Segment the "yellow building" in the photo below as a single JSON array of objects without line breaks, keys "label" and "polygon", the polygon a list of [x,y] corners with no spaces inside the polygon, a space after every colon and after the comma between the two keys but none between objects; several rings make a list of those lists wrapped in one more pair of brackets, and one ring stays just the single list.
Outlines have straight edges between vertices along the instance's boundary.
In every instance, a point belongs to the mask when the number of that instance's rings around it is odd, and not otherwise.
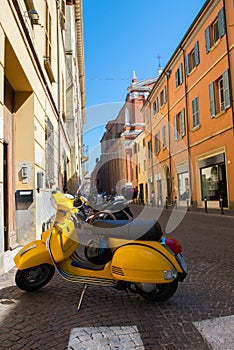
[{"label": "yellow building", "polygon": [[[40,236],[43,222],[48,220],[50,212],[48,203],[51,187],[58,187],[64,190],[75,189],[82,178],[82,164],[80,148],[82,147],[82,124],[86,121],[83,113],[85,106],[85,90],[84,73],[82,11],[82,0],[66,1],[35,0],[1,1],[0,22],[0,156],[2,160],[0,166],[0,273],[4,272],[4,255],[18,245]],[[69,86],[70,94],[65,94]],[[72,73],[73,79],[67,75]]]}]

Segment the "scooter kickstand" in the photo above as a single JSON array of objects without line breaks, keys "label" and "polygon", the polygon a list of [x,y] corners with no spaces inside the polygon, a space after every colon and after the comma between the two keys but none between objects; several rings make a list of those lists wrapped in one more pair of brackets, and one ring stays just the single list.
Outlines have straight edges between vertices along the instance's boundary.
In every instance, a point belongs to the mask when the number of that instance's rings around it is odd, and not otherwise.
[{"label": "scooter kickstand", "polygon": [[79,311],[81,307],[82,302],[84,297],[84,295],[88,287],[88,285],[86,282],[83,287],[82,292],[80,297],[79,302],[77,309],[77,311]]}]

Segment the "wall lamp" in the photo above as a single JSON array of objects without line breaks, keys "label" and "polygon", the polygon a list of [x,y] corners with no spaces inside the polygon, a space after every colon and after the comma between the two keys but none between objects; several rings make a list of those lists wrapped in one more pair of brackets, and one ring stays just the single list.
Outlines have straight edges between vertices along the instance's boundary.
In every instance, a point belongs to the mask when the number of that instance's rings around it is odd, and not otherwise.
[{"label": "wall lamp", "polygon": [[37,9],[33,9],[28,12],[29,17],[31,20],[32,24],[37,25],[39,24],[39,15],[37,11],[35,10]]}]

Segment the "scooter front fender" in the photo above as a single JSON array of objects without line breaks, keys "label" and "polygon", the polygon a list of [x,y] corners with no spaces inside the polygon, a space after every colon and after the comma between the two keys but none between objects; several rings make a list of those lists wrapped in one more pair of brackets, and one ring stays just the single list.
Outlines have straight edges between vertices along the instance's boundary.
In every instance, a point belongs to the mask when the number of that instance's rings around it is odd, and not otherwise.
[{"label": "scooter front fender", "polygon": [[20,270],[22,270],[45,263],[47,263],[53,265],[53,264],[50,257],[49,251],[47,250],[45,242],[44,242],[40,240],[36,240],[31,242],[26,245],[18,252],[14,258],[14,260],[16,267]]}]

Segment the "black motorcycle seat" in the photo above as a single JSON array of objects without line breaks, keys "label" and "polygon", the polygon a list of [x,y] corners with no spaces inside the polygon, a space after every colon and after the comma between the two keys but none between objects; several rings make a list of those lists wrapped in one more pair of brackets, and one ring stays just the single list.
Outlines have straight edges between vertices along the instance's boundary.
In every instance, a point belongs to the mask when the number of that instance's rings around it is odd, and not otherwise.
[{"label": "black motorcycle seat", "polygon": [[138,240],[155,241],[159,241],[162,236],[162,232],[160,224],[156,221],[152,220],[139,220],[135,219],[130,221],[128,220],[98,220],[93,222],[92,226],[92,230],[94,234],[98,234],[107,237],[118,238],[130,240]]}]

